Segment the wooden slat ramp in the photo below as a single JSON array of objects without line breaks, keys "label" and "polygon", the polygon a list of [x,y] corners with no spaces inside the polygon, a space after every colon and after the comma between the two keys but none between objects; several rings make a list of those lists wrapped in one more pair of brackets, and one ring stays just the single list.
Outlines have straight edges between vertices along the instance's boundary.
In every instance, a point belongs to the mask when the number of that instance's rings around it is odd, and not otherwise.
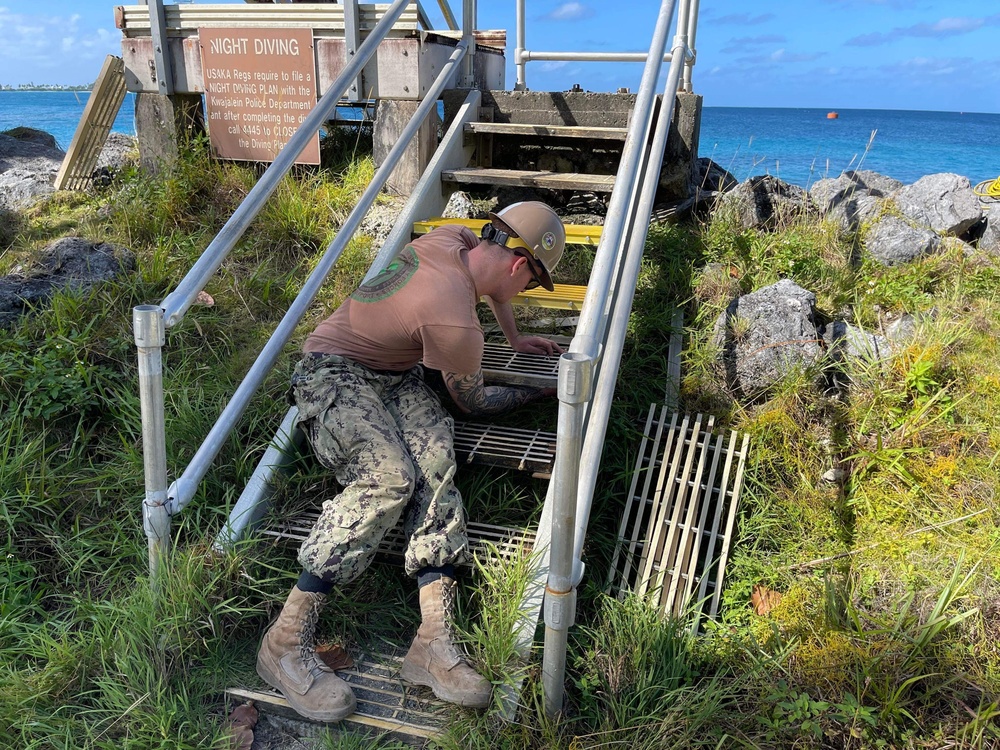
[{"label": "wooden slat ramp", "polygon": [[690,609],[712,619],[718,613],[726,563],[732,541],[750,438],[731,430],[715,430],[714,417],[681,415],[655,405],[650,407],[620,529],[609,580],[610,588],[619,592],[632,591],[646,596],[667,616],[677,616]]},{"label": "wooden slat ramp", "polygon": [[81,190],[89,185],[100,155],[126,94],[123,59],[119,57],[108,55],[88,100],[70,146],[59,169],[54,184],[56,190]]}]

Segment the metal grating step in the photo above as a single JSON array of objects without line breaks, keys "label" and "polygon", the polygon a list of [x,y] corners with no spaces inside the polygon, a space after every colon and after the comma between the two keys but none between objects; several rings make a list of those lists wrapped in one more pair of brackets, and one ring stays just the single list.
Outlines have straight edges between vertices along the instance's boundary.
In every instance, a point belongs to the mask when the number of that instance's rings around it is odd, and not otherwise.
[{"label": "metal grating step", "polygon": [[713,619],[718,613],[725,569],[731,543],[750,439],[730,430],[714,431],[714,417],[679,415],[662,406],[658,415],[655,403],[649,410],[608,580],[609,587],[621,594],[628,589],[647,596],[665,615],[679,615],[697,601],[696,611]]},{"label": "metal grating step", "polygon": [[513,385],[524,385],[538,387],[555,387],[558,375],[559,356],[518,353],[505,344],[486,342],[482,363],[483,377],[489,382]]},{"label": "metal grating step", "polygon": [[476,463],[527,471],[542,476],[550,475],[555,458],[556,434],[551,432],[501,426],[487,423],[464,422],[455,424],[455,447],[457,455],[468,463]]},{"label": "metal grating step", "polygon": [[[532,549],[535,541],[535,532],[524,529],[473,522],[467,524],[467,534],[472,557],[484,559],[490,554],[495,554],[505,559],[512,559]],[[319,516],[319,511],[307,511],[296,517],[277,522],[269,527],[261,529],[260,533],[266,536],[300,542],[305,540]],[[397,562],[402,560],[406,539],[401,520],[398,525],[389,531],[381,543],[378,551],[381,556]]]},{"label": "metal grating step", "polygon": [[615,176],[583,173],[497,169],[487,168],[464,168],[458,169],[442,170],[441,177],[443,182],[463,184],[480,184],[531,187],[559,190],[581,190],[597,192],[610,193],[614,186]]},{"label": "metal grating step", "polygon": [[[410,744],[420,746],[439,735],[455,709],[434,697],[428,688],[409,686],[400,680],[398,674],[405,650],[388,647],[384,653],[368,652],[358,655],[351,649],[355,664],[353,668],[336,671],[339,676],[350,684],[357,700],[357,711],[341,722],[327,725],[361,733],[373,733]],[[231,701],[241,703],[252,699],[259,710],[303,722],[309,722],[295,712],[281,694],[269,688],[254,689],[230,688],[225,693]]]}]

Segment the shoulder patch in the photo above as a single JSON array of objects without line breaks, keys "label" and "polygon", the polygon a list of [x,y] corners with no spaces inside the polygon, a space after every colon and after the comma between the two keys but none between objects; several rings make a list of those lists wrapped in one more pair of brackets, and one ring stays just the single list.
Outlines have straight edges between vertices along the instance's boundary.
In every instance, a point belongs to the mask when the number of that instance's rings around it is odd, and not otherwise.
[{"label": "shoulder patch", "polygon": [[351,299],[364,303],[378,302],[389,297],[404,286],[418,269],[419,261],[413,247],[408,244],[376,277],[361,286],[351,295]]}]

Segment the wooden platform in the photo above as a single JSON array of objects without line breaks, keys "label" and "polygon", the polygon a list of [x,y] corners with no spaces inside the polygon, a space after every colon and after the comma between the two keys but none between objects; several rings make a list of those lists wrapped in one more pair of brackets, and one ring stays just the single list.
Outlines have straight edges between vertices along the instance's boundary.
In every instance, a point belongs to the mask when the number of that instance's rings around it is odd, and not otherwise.
[{"label": "wooden platform", "polygon": [[489,168],[462,168],[442,171],[442,181],[462,185],[467,184],[530,187],[558,190],[574,190],[609,193],[613,190],[615,175],[603,175],[572,172],[559,172],[497,169]]},{"label": "wooden platform", "polygon": [[541,125],[510,123],[480,122],[473,122],[465,125],[465,132],[476,134],[536,136],[550,138],[568,138],[577,139],[625,141],[627,134],[627,128]]}]

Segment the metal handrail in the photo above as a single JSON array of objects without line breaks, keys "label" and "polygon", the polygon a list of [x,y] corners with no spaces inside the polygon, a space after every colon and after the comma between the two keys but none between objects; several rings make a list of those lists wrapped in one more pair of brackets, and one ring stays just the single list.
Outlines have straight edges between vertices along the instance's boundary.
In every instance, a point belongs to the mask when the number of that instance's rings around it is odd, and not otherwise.
[{"label": "metal handrail", "polygon": [[[526,63],[531,61],[586,62],[645,62],[648,53],[564,51],[549,51],[531,50],[526,47],[526,38],[524,18],[524,0],[517,0],[516,11],[516,43],[514,54],[516,77],[515,90],[527,90],[526,73]],[[691,92],[691,79],[695,61],[694,42],[696,34],[699,0],[682,0],[677,34],[687,36],[688,43],[685,47],[686,64],[683,90]],[[663,62],[672,62],[669,53],[663,57]]]},{"label": "metal handrail", "polygon": [[198,486],[256,391],[269,373],[285,345],[294,333],[297,325],[312,303],[330,271],[344,250],[380,191],[385,184],[416,131],[436,105],[438,97],[454,76],[456,67],[466,54],[468,46],[461,40],[444,65],[433,85],[402,132],[355,206],[326,250],[221,414],[183,473],[167,490],[168,512],[177,513],[193,498]]},{"label": "metal handrail", "polygon": [[179,323],[200,292],[244,233],[264,204],[293,165],[296,159],[320,128],[333,115],[341,98],[350,85],[358,76],[399,17],[412,0],[395,0],[360,47],[357,54],[350,60],[289,141],[277,156],[177,287],[161,303],[167,328]]},{"label": "metal handrail", "polygon": [[[175,290],[159,305],[137,305],[132,315],[138,361],[140,401],[143,434],[144,478],[143,523],[148,542],[151,581],[156,585],[161,563],[170,549],[170,516],[181,509],[191,498],[213,459],[261,382],[280,351],[273,334],[247,377],[243,382],[180,479],[168,488],[167,483],[162,353],[166,327],[179,322],[196,297],[305,147],[336,107],[342,93],[374,53],[411,0],[396,0],[385,12],[355,56],[343,70],[243,202]],[[333,244],[342,238],[345,246],[415,132],[455,73],[455,65],[464,58],[468,46],[463,42],[458,45],[361,199],[367,203],[363,212],[355,208],[324,256],[331,268],[343,247],[333,252]],[[281,324],[291,319],[287,313]]]},{"label": "metal handrail", "polygon": [[[593,497],[597,471],[635,285],[650,215],[678,76],[685,49],[684,36],[677,35],[668,78],[670,107],[659,120],[649,149],[654,113],[654,92],[675,7],[675,0],[663,0],[646,62],[612,196],[576,332],[567,353],[561,356],[558,384],[559,408],[556,455],[551,492],[551,538],[544,606],[545,634],[542,674],[545,712],[554,717],[562,708],[568,630],[575,618],[576,588],[584,574],[580,554]],[[608,319],[614,309],[614,329],[609,336]]]}]

